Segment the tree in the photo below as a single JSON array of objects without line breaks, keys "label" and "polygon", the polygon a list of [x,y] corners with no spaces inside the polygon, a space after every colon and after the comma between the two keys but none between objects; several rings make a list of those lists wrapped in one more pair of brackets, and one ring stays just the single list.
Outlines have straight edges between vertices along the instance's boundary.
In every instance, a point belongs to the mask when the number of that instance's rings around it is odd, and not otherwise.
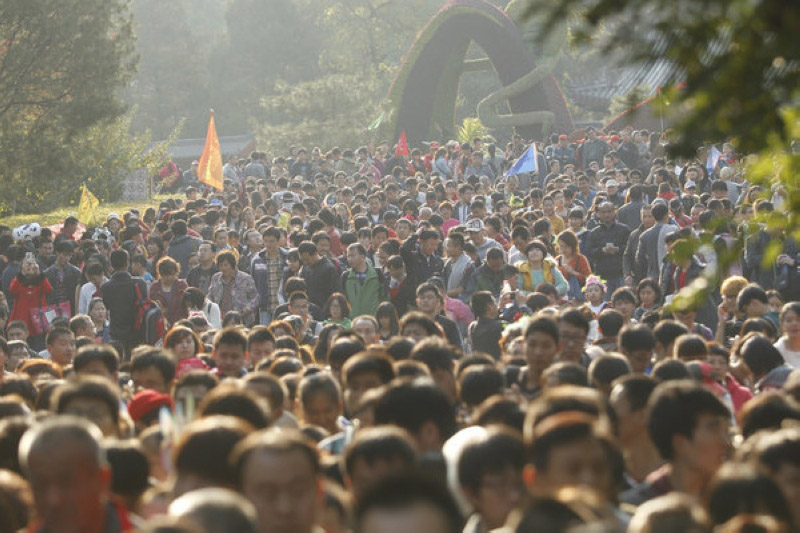
[{"label": "tree", "polygon": [[[733,139],[740,152],[752,154],[743,169],[749,184],[764,186],[763,198],[771,197],[775,188],[785,191],[785,205],[774,213],[761,216],[757,221],[778,236],[764,258],[765,264],[773,262],[781,248],[781,238],[791,237],[800,242],[800,182],[800,152],[792,149],[792,141],[800,138],[800,18],[800,3],[780,0],[631,0],[622,3],[616,0],[529,0],[529,14],[544,13],[548,22],[543,28],[552,28],[559,22],[570,20],[572,33],[579,43],[590,43],[604,51],[612,51],[624,46],[629,60],[671,69],[671,87],[665,92],[676,130],[670,150],[673,156],[697,157],[697,148],[707,143]],[[702,278],[675,301],[680,306],[705,298],[716,280]],[[679,253],[693,253],[695,247],[685,246]],[[720,267],[725,268],[728,257],[721,261]],[[738,250],[745,244],[740,238]]]},{"label": "tree", "polygon": [[0,96],[0,166],[3,176],[0,186],[0,212],[43,209],[75,191],[88,170],[75,165],[71,155],[82,150],[86,132],[93,126],[110,123],[125,111],[119,96],[120,89],[132,78],[136,64],[128,0],[6,0],[0,4]]},{"label": "tree", "polygon": [[[138,72],[127,94],[128,100],[138,108],[133,124],[134,130],[139,132],[150,130],[155,138],[165,139],[183,117],[187,118],[185,132],[190,136],[200,137],[204,134],[206,125],[205,116],[197,111],[208,108],[207,93],[209,84],[208,57],[211,43],[202,41],[190,25],[188,18],[188,0],[133,0],[137,52],[141,55]],[[208,41],[212,41],[213,33],[208,33]]]},{"label": "tree", "polygon": [[257,118],[260,98],[271,91],[277,81],[296,83],[313,78],[317,74],[318,40],[313,24],[304,17],[291,0],[233,0],[226,13],[227,33],[225,40],[215,46],[211,56],[211,71],[210,104],[226,122],[231,133],[243,133],[249,129],[251,120]]}]

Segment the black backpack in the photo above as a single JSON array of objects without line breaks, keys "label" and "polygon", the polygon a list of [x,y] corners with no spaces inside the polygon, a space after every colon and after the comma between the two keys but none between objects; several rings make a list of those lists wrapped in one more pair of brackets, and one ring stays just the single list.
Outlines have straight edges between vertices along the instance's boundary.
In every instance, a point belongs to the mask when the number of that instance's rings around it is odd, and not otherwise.
[{"label": "black backpack", "polygon": [[166,324],[161,310],[157,304],[152,300],[144,296],[138,283],[134,283],[136,296],[134,330],[138,343],[154,346],[160,346],[163,339],[166,333]]}]

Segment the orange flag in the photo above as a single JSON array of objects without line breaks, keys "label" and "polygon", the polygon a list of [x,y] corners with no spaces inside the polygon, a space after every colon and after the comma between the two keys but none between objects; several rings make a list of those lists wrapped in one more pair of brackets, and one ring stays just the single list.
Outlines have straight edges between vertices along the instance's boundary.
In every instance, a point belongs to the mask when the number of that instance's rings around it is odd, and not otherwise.
[{"label": "orange flag", "polygon": [[397,157],[405,155],[409,155],[409,152],[407,142],[406,134],[404,130],[403,130],[398,141],[395,152],[395,156]]},{"label": "orange flag", "polygon": [[217,190],[223,190],[223,180],[222,159],[220,145],[215,126],[214,111],[211,110],[206,142],[198,166],[198,176],[200,182],[210,186]]}]

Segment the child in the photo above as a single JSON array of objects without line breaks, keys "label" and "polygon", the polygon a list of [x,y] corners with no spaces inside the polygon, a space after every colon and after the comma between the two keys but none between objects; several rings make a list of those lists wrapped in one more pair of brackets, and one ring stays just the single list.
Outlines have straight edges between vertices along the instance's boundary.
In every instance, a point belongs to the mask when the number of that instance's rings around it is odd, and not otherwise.
[{"label": "child", "polygon": [[767,294],[769,305],[770,311],[780,314],[782,308],[784,303],[782,298],[779,292],[775,289],[767,290]]},{"label": "child", "polygon": [[712,378],[726,389],[729,394],[734,409],[734,413],[738,413],[744,404],[752,398],[752,394],[748,388],[740,384],[729,372],[729,352],[722,346],[715,343],[709,345],[709,352],[705,360],[711,366],[712,372]]},{"label": "child", "polygon": [[476,291],[471,298],[471,305],[473,313],[477,319],[469,325],[468,331],[472,346],[473,352],[483,352],[493,356],[496,360],[500,360],[502,353],[499,343],[503,330],[503,324],[499,319],[499,309],[492,294],[487,291]]},{"label": "child", "polygon": [[595,275],[591,275],[586,280],[584,288],[584,292],[589,306],[596,317],[608,306],[607,302],[605,301],[606,285],[602,279]]}]

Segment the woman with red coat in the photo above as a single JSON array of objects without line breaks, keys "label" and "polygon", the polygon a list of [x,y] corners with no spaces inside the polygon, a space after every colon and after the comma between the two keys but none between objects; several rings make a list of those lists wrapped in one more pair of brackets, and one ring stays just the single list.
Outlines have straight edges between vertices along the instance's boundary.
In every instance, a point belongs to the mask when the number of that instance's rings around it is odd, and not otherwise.
[{"label": "woman with red coat", "polygon": [[170,327],[181,319],[187,318],[188,314],[183,302],[183,297],[188,285],[184,280],[178,279],[179,265],[175,260],[167,256],[161,258],[156,265],[158,280],[151,285],[149,291],[149,297],[158,304]]},{"label": "woman with red coat", "polygon": [[560,254],[556,259],[560,271],[569,284],[567,299],[573,300],[584,301],[584,296],[581,290],[584,287],[587,277],[592,274],[590,265],[587,258],[579,252],[579,245],[578,240],[574,233],[570,230],[565,230],[558,235],[557,239],[557,243]]},{"label": "woman with red coat", "polygon": [[[23,260],[20,271],[10,284],[9,293],[13,296],[14,302],[8,322],[19,320],[25,323],[29,331],[34,331],[30,317],[31,310],[46,306],[46,297],[53,289],[46,277],[40,271],[39,266],[33,254],[28,252]],[[32,349],[37,350],[44,349],[44,335],[30,337],[28,341]]]}]

